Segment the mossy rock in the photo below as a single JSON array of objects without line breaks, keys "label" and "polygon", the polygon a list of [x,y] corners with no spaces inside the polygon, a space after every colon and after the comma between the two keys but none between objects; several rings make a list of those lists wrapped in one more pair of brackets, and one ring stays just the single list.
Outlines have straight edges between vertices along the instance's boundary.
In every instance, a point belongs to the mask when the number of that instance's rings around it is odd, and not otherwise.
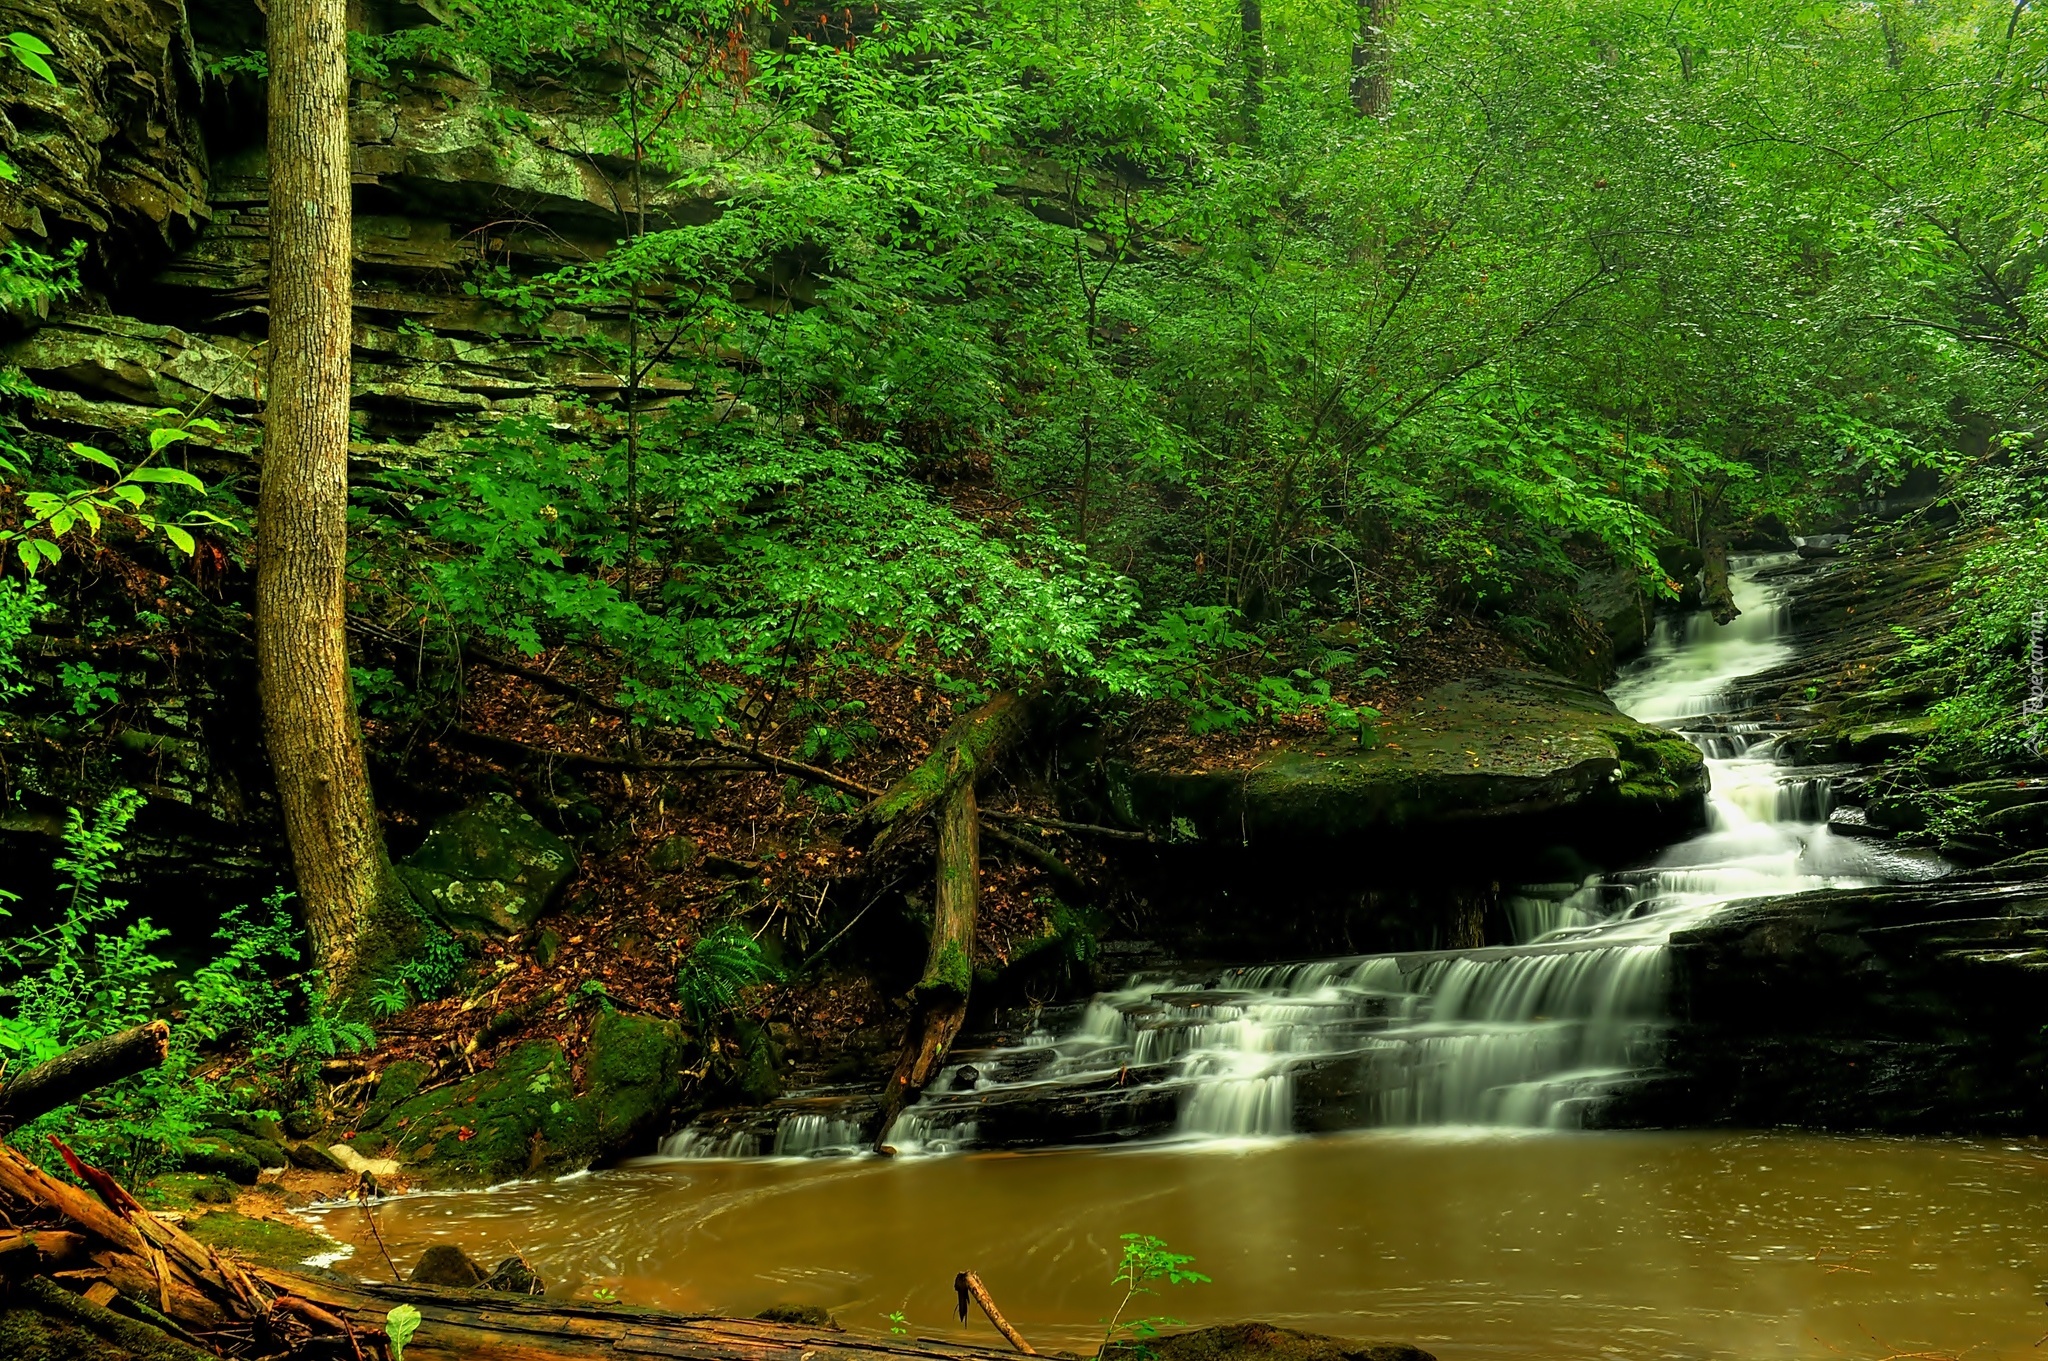
[{"label": "mossy rock", "polygon": [[254,1185],[262,1169],[259,1160],[227,1140],[199,1138],[187,1142],[180,1153],[180,1171],[218,1176],[242,1185]]},{"label": "mossy rock", "polygon": [[389,1069],[373,1108],[382,1112],[376,1123],[365,1118],[350,1146],[366,1156],[394,1156],[430,1186],[477,1186],[525,1176],[571,1171],[627,1149],[653,1133],[680,1094],[684,1034],[676,1023],[611,1011],[599,1017],[592,1032],[579,1095],[575,1069],[559,1044],[545,1039],[515,1045],[495,1066],[454,1084],[421,1093],[415,1076],[401,1073],[395,1081],[408,1095],[387,1104],[385,1086],[395,1082]]},{"label": "mossy rock", "polygon": [[371,1102],[357,1123],[359,1129],[372,1129],[384,1124],[398,1107],[413,1096],[425,1081],[431,1070],[425,1063],[413,1060],[400,1060],[387,1066],[381,1074]]},{"label": "mossy rock", "polygon": [[1703,816],[1707,776],[1702,755],[1681,737],[1623,716],[1600,691],[1549,673],[1500,670],[1436,688],[1385,719],[1368,745],[1336,735],[1276,747],[1249,769],[1204,770],[1142,761],[1112,769],[1112,802],[1131,820],[1169,841],[1193,838],[1213,844],[1320,841],[1350,844],[1363,837],[1390,838],[1419,830],[1482,829],[1564,813],[1606,815],[1596,820],[1609,835],[1664,835]]},{"label": "mossy rock", "polygon": [[182,1172],[162,1174],[150,1179],[137,1188],[137,1196],[146,1206],[156,1209],[183,1209],[198,1205],[229,1205],[234,1202],[237,1192],[235,1184],[224,1177],[208,1173]]},{"label": "mossy rock", "polygon": [[1411,1345],[1399,1343],[1363,1343],[1259,1323],[1242,1323],[1195,1329],[1139,1341],[1121,1341],[1104,1350],[1105,1361],[1435,1361],[1431,1354]]},{"label": "mossy rock", "polygon": [[252,1218],[228,1211],[215,1211],[189,1221],[186,1228],[194,1238],[212,1248],[231,1251],[253,1262],[282,1269],[291,1269],[318,1255],[334,1250],[335,1244],[330,1240],[300,1226],[278,1220]]},{"label": "mossy rock", "polygon": [[532,924],[576,867],[573,850],[501,793],[435,824],[418,850],[397,866],[398,873],[418,899],[452,930],[466,934],[501,937],[517,934]]},{"label": "mossy rock", "polygon": [[597,1108],[597,1139],[606,1152],[622,1148],[651,1133],[681,1094],[684,1041],[683,1029],[675,1022],[613,1011],[602,1014],[594,1026],[584,1064],[584,1100]]},{"label": "mossy rock", "polygon": [[216,1128],[206,1131],[201,1137],[206,1140],[231,1146],[250,1156],[263,1168],[282,1168],[290,1164],[288,1152],[281,1143],[237,1130]]}]

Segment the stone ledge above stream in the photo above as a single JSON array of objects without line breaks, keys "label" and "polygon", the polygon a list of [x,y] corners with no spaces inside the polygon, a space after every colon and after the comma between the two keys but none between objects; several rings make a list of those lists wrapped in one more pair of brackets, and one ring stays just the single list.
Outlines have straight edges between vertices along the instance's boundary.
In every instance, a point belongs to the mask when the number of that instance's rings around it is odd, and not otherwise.
[{"label": "stone ledge above stream", "polygon": [[1515,831],[1611,846],[1651,844],[1678,834],[1702,820],[1708,775],[1700,752],[1680,736],[1628,719],[1601,692],[1548,672],[1497,670],[1434,688],[1381,723],[1376,746],[1360,747],[1349,736],[1286,742],[1245,768],[1206,769],[1134,759],[1109,765],[1108,800],[1121,819],[1168,841],[1249,846],[1265,843],[1348,843],[1427,833],[1490,834]]}]

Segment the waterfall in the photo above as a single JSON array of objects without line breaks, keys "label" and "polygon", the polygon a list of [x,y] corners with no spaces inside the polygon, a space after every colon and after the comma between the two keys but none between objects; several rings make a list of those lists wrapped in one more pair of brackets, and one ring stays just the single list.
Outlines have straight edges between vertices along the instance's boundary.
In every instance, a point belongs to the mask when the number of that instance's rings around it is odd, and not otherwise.
[{"label": "waterfall", "polygon": [[1831,836],[1832,772],[1794,772],[1778,758],[1776,732],[1736,718],[1743,706],[1739,680],[1790,659],[1789,613],[1779,591],[1759,581],[1754,560],[1730,574],[1740,617],[1724,627],[1701,614],[1662,622],[1648,650],[1612,690],[1618,706],[1641,721],[1679,731],[1702,750],[1711,777],[1708,828],[1640,868],[1572,883],[1528,884],[1504,899],[1517,946],[1235,969],[1207,979],[1139,978],[1092,1000],[1064,1034],[1048,1030],[1016,1048],[977,1054],[971,1091],[944,1080],[900,1118],[889,1139],[907,1150],[972,1141],[963,1121],[1000,1103],[1150,1091],[1177,1101],[1173,1133],[1185,1138],[1272,1136],[1294,1132],[1311,1106],[1315,1125],[1577,1125],[1591,1103],[1655,1065],[1667,1021],[1670,935],[1736,899],[1880,881],[1898,868],[1872,863],[1884,852]]},{"label": "waterfall", "polygon": [[[1702,750],[1711,777],[1707,829],[1635,868],[1573,882],[1526,884],[1503,897],[1515,945],[1238,968],[1200,977],[1143,976],[1049,1017],[1021,1043],[962,1055],[893,1123],[885,1140],[903,1153],[949,1151],[977,1143],[1173,1136],[1188,1140],[1280,1136],[1308,1129],[1413,1125],[1576,1126],[1602,1098],[1656,1066],[1668,1023],[1669,938],[1734,900],[1927,875],[1887,847],[1830,833],[1833,770],[1793,770],[1777,753],[1779,732],[1744,718],[1740,680],[1790,659],[1787,606],[1751,560],[1730,573],[1740,617],[1723,627],[1702,615],[1662,620],[1649,647],[1610,692],[1631,717],[1682,734]],[[781,1155],[853,1149],[862,1141],[824,1115],[787,1116],[773,1140]],[[686,1135],[663,1149],[689,1157],[734,1147],[739,1136]]]}]

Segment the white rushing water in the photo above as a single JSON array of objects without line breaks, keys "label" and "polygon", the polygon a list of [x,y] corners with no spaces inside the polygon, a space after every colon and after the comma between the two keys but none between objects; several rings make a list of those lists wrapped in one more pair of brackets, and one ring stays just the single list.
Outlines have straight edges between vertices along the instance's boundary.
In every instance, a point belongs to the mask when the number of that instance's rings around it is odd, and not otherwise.
[{"label": "white rushing water", "polygon": [[[1763,560],[1737,565],[1730,581],[1741,615],[1723,627],[1703,614],[1661,621],[1655,639],[1610,691],[1619,708],[1641,721],[1678,731],[1703,750],[1711,778],[1707,828],[1639,868],[1572,883],[1528,886],[1505,902],[1517,946],[1240,968],[1202,979],[1141,977],[1093,999],[1064,1032],[1042,1031],[1017,1046],[964,1057],[896,1119],[887,1140],[904,1152],[972,1146],[992,1106],[1098,1104],[1105,1134],[1154,1128],[1169,1101],[1174,1135],[1188,1139],[1275,1136],[1313,1128],[1400,1125],[1577,1126],[1588,1105],[1654,1064],[1667,1023],[1667,944],[1673,934],[1739,899],[1933,876],[1940,865],[1828,831],[1831,771],[1793,768],[1776,756],[1776,734],[1733,717],[1742,707],[1738,681],[1791,658],[1782,592],[1756,579]],[[857,1125],[810,1116],[775,1137],[776,1153],[854,1151],[862,1142]]]}]

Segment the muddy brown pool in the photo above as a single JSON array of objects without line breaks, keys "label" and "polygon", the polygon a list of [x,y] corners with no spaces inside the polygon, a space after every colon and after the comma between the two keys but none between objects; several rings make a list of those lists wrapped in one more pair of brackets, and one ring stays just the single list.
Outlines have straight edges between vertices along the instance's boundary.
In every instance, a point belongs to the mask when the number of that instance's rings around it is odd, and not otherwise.
[{"label": "muddy brown pool", "polygon": [[[913,1335],[996,1341],[986,1327],[953,1321],[951,1279],[963,1267],[978,1270],[1009,1317],[1038,1348],[1092,1352],[1114,1300],[1109,1278],[1120,1232],[1153,1233],[1195,1258],[1214,1283],[1178,1288],[1152,1307],[1192,1323],[1256,1319],[1354,1337],[1414,1341],[1443,1358],[1764,1358],[2039,1357],[2048,1245],[2048,1144],[1716,1134],[1512,1134],[1429,1130],[1216,1146],[924,1158],[650,1162],[547,1184],[400,1199],[378,1209],[380,1227],[402,1269],[431,1243],[455,1242],[482,1260],[521,1250],[565,1296],[607,1287],[628,1303],[742,1314],[785,1303],[825,1305],[848,1327],[883,1332],[899,1310]],[[337,1268],[365,1275],[385,1273],[354,1208],[321,1215],[328,1231],[361,1248]]]}]

